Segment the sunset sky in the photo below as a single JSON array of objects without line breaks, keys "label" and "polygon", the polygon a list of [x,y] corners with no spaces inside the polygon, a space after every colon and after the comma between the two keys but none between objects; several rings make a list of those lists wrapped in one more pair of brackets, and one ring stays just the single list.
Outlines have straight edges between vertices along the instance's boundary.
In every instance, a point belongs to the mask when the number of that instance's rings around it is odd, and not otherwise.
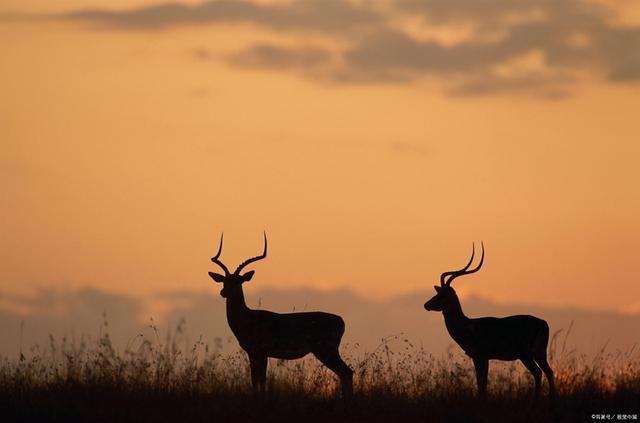
[{"label": "sunset sky", "polygon": [[267,230],[270,257],[256,265],[250,289],[301,287],[350,290],[379,299],[424,289],[426,300],[441,272],[465,265],[473,242],[484,241],[487,256],[481,273],[455,281],[459,292],[500,302],[607,309],[640,314],[640,2],[633,0],[421,0],[374,1],[318,0],[264,1],[64,0],[3,0],[0,7],[0,189],[3,207],[0,222],[0,306],[7,306],[6,295],[28,295],[41,288],[72,289],[90,287],[142,297],[177,290],[218,292],[207,275],[222,230],[226,234],[222,260],[231,267],[262,250],[262,230]]}]

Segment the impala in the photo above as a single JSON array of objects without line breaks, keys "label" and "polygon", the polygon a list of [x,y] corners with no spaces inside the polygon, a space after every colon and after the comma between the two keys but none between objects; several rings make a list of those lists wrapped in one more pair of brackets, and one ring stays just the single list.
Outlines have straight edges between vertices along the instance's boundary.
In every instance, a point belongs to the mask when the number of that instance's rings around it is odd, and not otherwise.
[{"label": "impala", "polygon": [[475,246],[472,250],[471,258],[465,267],[459,270],[446,272],[441,275],[440,286],[434,286],[437,294],[423,305],[427,311],[442,311],[448,333],[473,361],[475,369],[479,396],[486,397],[487,378],[490,359],[505,360],[520,360],[534,377],[536,398],[540,393],[542,371],[547,376],[551,397],[555,396],[554,375],[547,361],[547,346],[549,335],[549,328],[546,321],[530,315],[518,315],[501,318],[492,317],[472,318],[465,316],[455,291],[450,285],[455,278],[477,272],[481,268],[484,258],[484,248],[482,244],[482,255],[478,266],[469,270],[474,258]]},{"label": "impala", "polygon": [[268,357],[288,360],[301,358],[310,353],[331,370],[340,378],[343,398],[352,394],[352,370],[342,359],[339,353],[339,347],[345,328],[344,320],[338,315],[321,312],[310,312],[281,314],[263,310],[253,310],[246,306],[243,290],[243,284],[250,281],[254,274],[253,270],[241,273],[246,266],[267,257],[267,237],[264,233],[264,250],[262,255],[250,258],[241,263],[232,274],[219,259],[223,243],[223,236],[221,236],[218,253],[210,260],[224,270],[224,275],[212,272],[207,273],[214,281],[223,284],[220,294],[226,301],[226,312],[228,325],[247,354],[250,362],[251,376],[254,393],[265,394],[265,388]]}]

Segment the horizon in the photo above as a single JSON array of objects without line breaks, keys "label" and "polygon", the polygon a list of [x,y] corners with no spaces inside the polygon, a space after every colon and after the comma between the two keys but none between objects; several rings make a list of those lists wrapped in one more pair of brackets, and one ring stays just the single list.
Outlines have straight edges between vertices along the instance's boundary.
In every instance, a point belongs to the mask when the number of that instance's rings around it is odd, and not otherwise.
[{"label": "horizon", "polygon": [[[0,320],[3,336],[0,342],[0,355],[15,357],[21,350],[26,354],[34,345],[44,349],[51,340],[74,342],[85,336],[90,340],[107,331],[115,348],[120,351],[129,347],[132,339],[142,334],[144,339],[160,342],[176,330],[178,325],[183,325],[185,341],[199,339],[210,346],[224,345],[226,353],[236,352],[239,347],[227,325],[224,299],[219,296],[216,287],[201,292],[181,291],[159,294],[152,299],[104,291],[90,287],[78,290],[45,290],[31,297],[12,298],[13,308],[7,306],[7,301],[0,302]],[[281,313],[322,310],[342,315],[346,322],[345,345],[349,351],[374,351],[384,339],[390,339],[389,345],[392,350],[405,348],[402,340],[406,339],[416,345],[423,345],[426,351],[436,356],[444,356],[450,352],[463,353],[450,338],[444,326],[441,313],[428,312],[423,309],[422,304],[431,297],[430,293],[417,292],[384,299],[373,300],[348,290],[319,290],[312,288],[278,289],[246,290],[248,306],[255,309],[265,309]],[[628,353],[637,346],[639,333],[633,330],[640,325],[640,314],[625,314],[610,310],[596,310],[561,307],[555,308],[536,305],[497,303],[471,295],[461,298],[462,307],[468,317],[501,316],[533,313],[549,322],[552,336],[562,342],[562,351],[573,351],[591,358],[604,354]]]}]

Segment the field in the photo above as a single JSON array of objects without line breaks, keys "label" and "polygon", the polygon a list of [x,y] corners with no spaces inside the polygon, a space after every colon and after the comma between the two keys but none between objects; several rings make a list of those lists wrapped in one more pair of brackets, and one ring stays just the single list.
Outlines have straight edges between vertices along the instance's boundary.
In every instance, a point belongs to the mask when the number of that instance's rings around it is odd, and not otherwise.
[{"label": "field", "polygon": [[335,377],[310,357],[296,361],[270,361],[267,398],[254,398],[249,384],[248,363],[243,351],[227,351],[221,339],[211,345],[188,341],[181,325],[162,338],[156,330],[154,339],[133,338],[121,354],[113,348],[106,326],[96,338],[84,337],[76,341],[51,339],[46,347],[36,346],[22,353],[18,359],[3,358],[0,364],[0,421],[151,421],[268,422],[301,421],[316,422],[472,421],[489,422],[594,421],[598,420],[637,421],[640,410],[640,357],[634,348],[624,352],[607,352],[605,347],[595,358],[589,359],[566,347],[567,334],[553,336],[549,351],[560,397],[552,402],[545,392],[541,400],[533,398],[532,379],[519,362],[505,363],[491,362],[489,396],[485,402],[475,398],[475,379],[470,361],[455,349],[441,357],[436,357],[399,335],[385,338],[374,351],[361,351],[359,345],[343,345],[343,355],[354,370],[354,397],[346,402],[335,396]]}]

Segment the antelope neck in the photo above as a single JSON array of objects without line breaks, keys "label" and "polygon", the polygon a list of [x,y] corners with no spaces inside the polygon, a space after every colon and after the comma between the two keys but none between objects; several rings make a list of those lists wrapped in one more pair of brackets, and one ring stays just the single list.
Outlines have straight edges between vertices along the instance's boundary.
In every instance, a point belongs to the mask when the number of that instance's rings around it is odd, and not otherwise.
[{"label": "antelope neck", "polygon": [[450,305],[449,305],[442,310],[445,321],[445,325],[450,333],[455,332],[460,328],[460,325],[469,319],[465,316],[458,298],[456,296]]},{"label": "antelope neck", "polygon": [[226,298],[226,309],[228,317],[233,316],[239,315],[249,310],[246,304],[244,295],[242,287],[240,287],[237,293],[230,295]]}]

